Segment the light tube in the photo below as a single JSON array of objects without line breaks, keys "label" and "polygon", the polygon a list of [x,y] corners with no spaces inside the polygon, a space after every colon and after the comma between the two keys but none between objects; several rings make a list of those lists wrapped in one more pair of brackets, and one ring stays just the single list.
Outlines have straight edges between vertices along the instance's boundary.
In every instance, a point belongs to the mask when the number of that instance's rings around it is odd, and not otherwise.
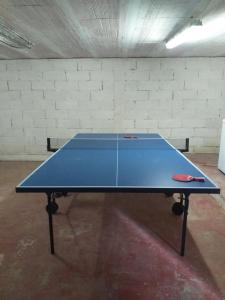
[{"label": "light tube", "polygon": [[210,39],[212,39],[220,35],[225,34],[225,15],[221,15],[221,16],[202,25],[198,25],[194,24],[184,30],[176,35],[166,43],[166,47],[167,49],[171,49],[176,47],[182,44],[189,43],[193,43],[199,41]]}]

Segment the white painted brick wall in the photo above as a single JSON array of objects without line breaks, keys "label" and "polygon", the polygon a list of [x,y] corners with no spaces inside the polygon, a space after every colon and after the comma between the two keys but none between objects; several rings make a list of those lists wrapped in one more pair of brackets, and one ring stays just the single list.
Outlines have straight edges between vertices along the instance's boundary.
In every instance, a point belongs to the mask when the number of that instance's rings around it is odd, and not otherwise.
[{"label": "white painted brick wall", "polygon": [[[61,70],[63,71],[59,71],[55,70],[53,71],[49,71],[43,72],[43,79],[46,80],[66,80],[66,75],[65,71]],[[36,74],[38,74],[37,72]]]},{"label": "white painted brick wall", "polygon": [[126,73],[126,79],[129,80],[138,80],[140,81],[145,80],[149,80],[149,77],[150,75],[148,71],[141,71],[135,70],[129,71],[129,69]]},{"label": "white painted brick wall", "polygon": [[22,80],[19,80],[15,81],[8,81],[8,89],[11,90],[20,90],[22,91],[27,90],[31,90],[31,81]]},{"label": "white painted brick wall", "polygon": [[140,71],[140,70],[142,71],[146,70],[153,71],[159,71],[161,68],[161,60],[157,58],[151,58],[149,59],[138,59],[137,62],[137,70]]},{"label": "white painted brick wall", "polygon": [[114,78],[114,74],[112,70],[110,71],[106,71],[102,70],[101,72],[97,71],[93,71],[89,72],[90,76],[90,80],[94,81],[101,80],[113,80]]},{"label": "white painted brick wall", "polygon": [[58,91],[65,90],[78,90],[78,82],[73,80],[67,81],[59,80],[55,80],[55,90],[60,90]]},{"label": "white painted brick wall", "polygon": [[[18,75],[18,79],[23,80],[41,80],[43,77],[43,73],[39,71],[40,72],[36,71],[20,71],[18,72],[14,71],[14,72],[15,73],[11,72],[12,74],[16,74]],[[47,79],[46,77],[45,79]]]},{"label": "white painted brick wall", "polygon": [[19,78],[19,73],[15,71],[10,71],[2,70],[4,71],[0,71],[0,81],[7,80],[18,80]]},{"label": "white painted brick wall", "polygon": [[182,138],[189,137],[191,150],[197,152],[217,152],[219,146],[221,122],[225,115],[225,58],[132,58],[128,59],[84,59],[18,60],[0,60],[0,159],[22,159],[44,158],[47,154],[45,148],[47,137],[71,137],[80,132],[158,132],[169,138]]},{"label": "white painted brick wall", "polygon": [[[107,59],[101,60],[101,64],[103,72],[104,71],[112,71],[110,70],[117,71],[122,71],[124,72],[128,70],[136,70],[137,68],[137,60],[135,59],[129,58],[131,59],[116,59],[116,61],[113,59]],[[143,68],[140,69],[143,70]]]},{"label": "white painted brick wall", "polygon": [[96,81],[97,80],[92,80],[90,81],[78,81],[78,84],[79,90],[102,90],[102,82],[100,80]]},{"label": "white painted brick wall", "polygon": [[54,83],[54,81],[44,80],[40,80],[38,81],[31,81],[31,84],[32,90],[50,90],[55,88]]},{"label": "white painted brick wall", "polygon": [[158,121],[154,120],[137,120],[135,123],[136,126],[134,126],[138,129],[141,128],[139,129],[144,129],[148,128],[153,129],[156,131],[157,131],[158,125]]},{"label": "white painted brick wall", "polygon": [[[67,80],[90,80],[90,72],[86,71],[66,71],[66,76]],[[99,72],[98,73],[99,75]]]},{"label": "white painted brick wall", "polygon": [[6,61],[2,60],[1,62],[0,60],[0,71],[3,72],[1,71],[6,71]]},{"label": "white painted brick wall", "polygon": [[83,60],[78,60],[78,70],[96,70],[101,71],[102,61],[99,59],[85,59]]},{"label": "white painted brick wall", "polygon": [[32,68],[31,60],[10,60],[12,61],[7,61],[7,65],[6,63],[7,69],[9,71],[30,71]]},{"label": "white painted brick wall", "polygon": [[174,78],[174,71],[172,70],[160,70],[158,71],[150,71],[150,79],[152,80],[156,80],[160,81],[165,80],[173,80]]},{"label": "white painted brick wall", "polygon": [[2,81],[4,80],[0,81],[0,91],[7,91],[8,90],[7,81]]}]

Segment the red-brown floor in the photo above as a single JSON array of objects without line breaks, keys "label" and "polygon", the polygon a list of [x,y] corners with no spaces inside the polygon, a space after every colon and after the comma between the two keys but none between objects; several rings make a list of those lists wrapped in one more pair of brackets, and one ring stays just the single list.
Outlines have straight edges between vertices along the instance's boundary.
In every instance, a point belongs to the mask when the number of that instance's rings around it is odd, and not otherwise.
[{"label": "red-brown floor", "polygon": [[[14,189],[16,184],[27,174],[37,166],[37,162],[0,162],[0,299],[7,300],[46,299],[103,300],[107,299],[130,300],[169,299],[173,300],[224,299],[225,293],[225,212],[218,203],[223,201],[221,197],[216,199],[210,195],[192,195],[190,199],[186,253],[185,257],[179,257],[180,237],[182,217],[174,216],[171,212],[171,205],[174,201],[173,197],[167,198],[161,194],[71,194],[67,197],[58,199],[59,211],[54,217],[56,255],[50,255],[49,250],[48,221],[45,209],[46,197],[42,194],[16,194]],[[192,155],[191,159],[221,185],[223,197],[225,192],[225,177],[216,167],[216,155]]]}]

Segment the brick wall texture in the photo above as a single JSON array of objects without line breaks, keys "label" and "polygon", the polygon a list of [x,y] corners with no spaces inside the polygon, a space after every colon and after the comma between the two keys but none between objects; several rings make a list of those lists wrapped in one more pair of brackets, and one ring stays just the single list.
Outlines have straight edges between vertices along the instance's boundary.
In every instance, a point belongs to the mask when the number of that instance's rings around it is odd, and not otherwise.
[{"label": "brick wall texture", "polygon": [[222,120],[225,116],[225,58],[161,58],[139,59],[132,58],[128,59],[79,59],[23,60],[0,60],[0,159],[41,159],[46,157],[46,137],[70,138],[79,132],[157,132],[168,138],[190,138],[190,151],[195,152],[218,152]]}]

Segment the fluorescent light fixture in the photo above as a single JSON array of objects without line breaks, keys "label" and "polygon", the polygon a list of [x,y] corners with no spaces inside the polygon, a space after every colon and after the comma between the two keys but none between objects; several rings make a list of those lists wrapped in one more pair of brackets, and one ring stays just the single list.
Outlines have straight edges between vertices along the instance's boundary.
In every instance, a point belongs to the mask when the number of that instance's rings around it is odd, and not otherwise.
[{"label": "fluorescent light fixture", "polygon": [[187,28],[186,28],[182,31],[176,35],[166,43],[166,47],[167,49],[171,49],[176,47],[184,43],[188,43],[193,42],[198,40],[202,29],[202,24],[200,20],[198,23],[192,24]]},{"label": "fluorescent light fixture", "polygon": [[0,43],[6,44],[8,46],[15,48],[26,48],[30,49],[32,47],[32,43],[28,40],[20,35],[16,32],[9,26],[7,25],[0,19]]},{"label": "fluorescent light fixture", "polygon": [[223,14],[213,20],[206,22],[203,24],[199,20],[183,30],[183,31],[174,36],[173,38],[166,42],[166,47],[167,49],[171,49],[176,47],[182,44],[188,43],[192,43],[204,40],[212,39],[220,35],[225,34],[225,15]]}]

